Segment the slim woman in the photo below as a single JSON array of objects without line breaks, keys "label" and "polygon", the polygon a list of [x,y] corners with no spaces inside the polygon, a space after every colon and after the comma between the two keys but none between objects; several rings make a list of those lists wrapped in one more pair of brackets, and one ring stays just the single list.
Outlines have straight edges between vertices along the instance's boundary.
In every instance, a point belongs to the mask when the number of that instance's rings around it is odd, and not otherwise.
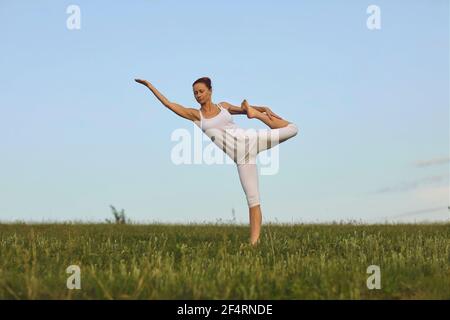
[{"label": "slim woman", "polygon": [[[148,81],[139,79],[134,80],[150,89],[162,104],[178,115],[192,121],[219,147],[236,163],[241,184],[246,196],[249,209],[250,231],[250,243],[255,246],[259,240],[262,217],[259,193],[256,157],[259,153],[293,137],[298,133],[298,127],[293,123],[285,120],[273,112],[267,107],[250,106],[245,99],[239,107],[226,102],[216,104],[212,102],[212,87],[210,78],[204,77],[196,80],[193,84],[193,91],[196,101],[200,104],[200,109],[188,108],[169,100],[163,95]],[[244,114],[250,119],[258,119],[267,125],[271,129],[247,130],[239,127],[234,123],[231,115]]]}]

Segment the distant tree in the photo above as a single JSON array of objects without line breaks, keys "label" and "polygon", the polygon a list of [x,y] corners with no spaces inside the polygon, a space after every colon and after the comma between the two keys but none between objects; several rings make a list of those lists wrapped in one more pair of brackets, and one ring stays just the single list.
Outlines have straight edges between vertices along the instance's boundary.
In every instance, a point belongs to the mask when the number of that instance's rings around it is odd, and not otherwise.
[{"label": "distant tree", "polygon": [[232,208],[232,218],[231,222],[234,223],[236,222],[235,208]]},{"label": "distant tree", "polygon": [[[118,224],[126,224],[127,222],[127,218],[126,220],[124,209],[122,209],[119,213],[114,206],[110,205],[110,207],[112,211],[113,217],[114,215],[114,223]],[[110,219],[106,219],[106,222],[109,223],[113,223]],[[128,221],[129,223],[129,220]]]}]

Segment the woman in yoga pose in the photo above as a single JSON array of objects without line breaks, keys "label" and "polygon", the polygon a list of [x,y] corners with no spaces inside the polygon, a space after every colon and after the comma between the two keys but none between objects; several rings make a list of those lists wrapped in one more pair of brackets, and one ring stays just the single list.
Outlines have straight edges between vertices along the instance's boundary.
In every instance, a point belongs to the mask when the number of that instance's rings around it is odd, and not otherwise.
[{"label": "woman in yoga pose", "polygon": [[[193,82],[193,91],[195,98],[200,105],[200,109],[188,108],[170,101],[165,97],[147,80],[135,79],[138,83],[142,84],[152,91],[162,104],[178,115],[192,121],[218,146],[236,163],[241,184],[246,196],[249,209],[250,229],[250,243],[255,246],[259,240],[262,216],[259,197],[258,178],[256,159],[257,154],[274,146],[296,135],[299,129],[294,123],[286,121],[274,113],[267,107],[250,106],[246,100],[242,102],[241,107],[235,106],[227,102],[222,102],[215,105],[212,101],[212,92],[211,79],[204,77]],[[271,129],[260,129],[256,132],[240,128],[233,121],[231,114],[246,114],[249,119],[257,119],[265,123]]]}]

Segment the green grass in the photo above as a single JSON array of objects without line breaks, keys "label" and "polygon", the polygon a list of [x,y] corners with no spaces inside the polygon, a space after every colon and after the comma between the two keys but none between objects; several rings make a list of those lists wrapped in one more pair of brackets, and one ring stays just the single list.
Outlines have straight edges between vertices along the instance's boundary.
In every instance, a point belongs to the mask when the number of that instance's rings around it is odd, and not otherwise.
[{"label": "green grass", "polygon": [[[0,224],[0,299],[450,299],[450,224],[408,225],[364,225],[342,224],[318,225],[263,225],[260,247],[252,248],[247,245],[249,231],[247,226],[225,225],[157,225],[59,224]],[[379,265],[381,269],[381,290],[367,290],[366,281],[369,276],[366,272],[368,265]],[[68,290],[66,268],[70,265],[79,265],[81,269],[81,290]]]}]

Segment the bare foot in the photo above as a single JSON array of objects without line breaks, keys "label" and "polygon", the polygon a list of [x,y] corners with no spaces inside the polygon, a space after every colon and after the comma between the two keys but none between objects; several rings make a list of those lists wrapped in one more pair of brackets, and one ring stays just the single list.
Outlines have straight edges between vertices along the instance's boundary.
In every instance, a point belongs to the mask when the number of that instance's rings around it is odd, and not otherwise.
[{"label": "bare foot", "polygon": [[247,100],[244,99],[242,103],[241,104],[241,108],[246,112],[248,119],[255,118],[258,111],[253,108],[248,104]]}]

